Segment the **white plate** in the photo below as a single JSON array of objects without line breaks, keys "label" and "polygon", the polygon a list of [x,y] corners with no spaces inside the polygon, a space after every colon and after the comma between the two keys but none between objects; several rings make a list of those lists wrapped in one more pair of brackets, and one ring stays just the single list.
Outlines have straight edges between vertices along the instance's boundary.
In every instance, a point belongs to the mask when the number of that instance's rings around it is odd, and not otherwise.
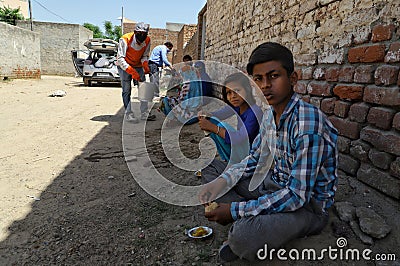
[{"label": "white plate", "polygon": [[[195,227],[188,230],[188,233],[187,233],[190,238],[198,239],[205,238],[209,236],[213,233],[213,230],[210,228],[206,226],[199,226],[197,227]],[[205,235],[197,237],[192,235],[192,232],[193,234],[195,230],[199,228],[200,227],[203,227],[208,233]]]}]

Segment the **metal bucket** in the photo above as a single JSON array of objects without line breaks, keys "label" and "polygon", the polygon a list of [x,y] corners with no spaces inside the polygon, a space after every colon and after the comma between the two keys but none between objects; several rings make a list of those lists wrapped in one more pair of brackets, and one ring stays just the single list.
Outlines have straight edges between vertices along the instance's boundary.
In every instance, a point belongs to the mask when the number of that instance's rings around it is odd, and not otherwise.
[{"label": "metal bucket", "polygon": [[138,99],[142,101],[152,101],[154,97],[154,92],[155,92],[157,87],[156,86],[154,83],[148,82],[141,82],[139,83],[138,92]]}]

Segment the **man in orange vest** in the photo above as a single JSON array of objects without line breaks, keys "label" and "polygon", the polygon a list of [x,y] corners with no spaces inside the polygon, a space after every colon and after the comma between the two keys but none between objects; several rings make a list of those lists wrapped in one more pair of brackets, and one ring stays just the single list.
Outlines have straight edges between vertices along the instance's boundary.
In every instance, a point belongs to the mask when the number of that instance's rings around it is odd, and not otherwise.
[{"label": "man in orange vest", "polygon": [[[140,121],[135,116],[131,108],[131,85],[132,79],[141,82],[145,81],[145,74],[149,74],[150,70],[148,65],[148,61],[150,50],[150,37],[148,37],[149,25],[142,22],[140,22],[135,25],[134,32],[127,33],[121,37],[119,41],[117,57],[118,67],[118,71],[120,76],[122,89],[122,97],[126,113],[126,120],[133,123],[137,123]],[[155,116],[148,111],[148,101],[140,101],[141,120],[155,121]]]}]

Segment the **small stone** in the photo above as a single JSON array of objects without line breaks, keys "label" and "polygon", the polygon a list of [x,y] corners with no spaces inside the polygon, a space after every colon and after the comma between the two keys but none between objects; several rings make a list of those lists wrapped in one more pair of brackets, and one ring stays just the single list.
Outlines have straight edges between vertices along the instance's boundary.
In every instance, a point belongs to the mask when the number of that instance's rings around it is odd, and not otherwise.
[{"label": "small stone", "polygon": [[365,244],[372,245],[374,243],[372,238],[366,234],[361,231],[359,226],[356,221],[352,220],[351,222],[350,220],[350,227],[351,227],[353,231],[361,241]]},{"label": "small stone", "polygon": [[341,220],[347,222],[351,221],[355,219],[355,208],[352,203],[348,202],[336,202],[334,205],[340,219]]},{"label": "small stone", "polygon": [[145,233],[143,232],[141,232],[138,237],[141,239],[145,239]]},{"label": "small stone", "polygon": [[359,224],[362,231],[367,234],[373,237],[378,239],[383,238],[391,231],[391,229],[387,224],[383,218],[377,214],[374,210],[368,208],[362,207],[358,207],[360,208],[356,208],[356,214],[359,219]]}]

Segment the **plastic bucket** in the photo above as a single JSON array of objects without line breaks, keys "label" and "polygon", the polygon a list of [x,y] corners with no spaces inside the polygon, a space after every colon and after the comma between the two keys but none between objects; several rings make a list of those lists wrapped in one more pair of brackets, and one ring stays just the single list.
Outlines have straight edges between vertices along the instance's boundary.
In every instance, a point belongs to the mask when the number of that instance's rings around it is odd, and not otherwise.
[{"label": "plastic bucket", "polygon": [[156,86],[154,83],[148,82],[141,82],[139,83],[138,92],[138,99],[142,101],[152,101],[154,96],[154,92],[156,91]]}]

